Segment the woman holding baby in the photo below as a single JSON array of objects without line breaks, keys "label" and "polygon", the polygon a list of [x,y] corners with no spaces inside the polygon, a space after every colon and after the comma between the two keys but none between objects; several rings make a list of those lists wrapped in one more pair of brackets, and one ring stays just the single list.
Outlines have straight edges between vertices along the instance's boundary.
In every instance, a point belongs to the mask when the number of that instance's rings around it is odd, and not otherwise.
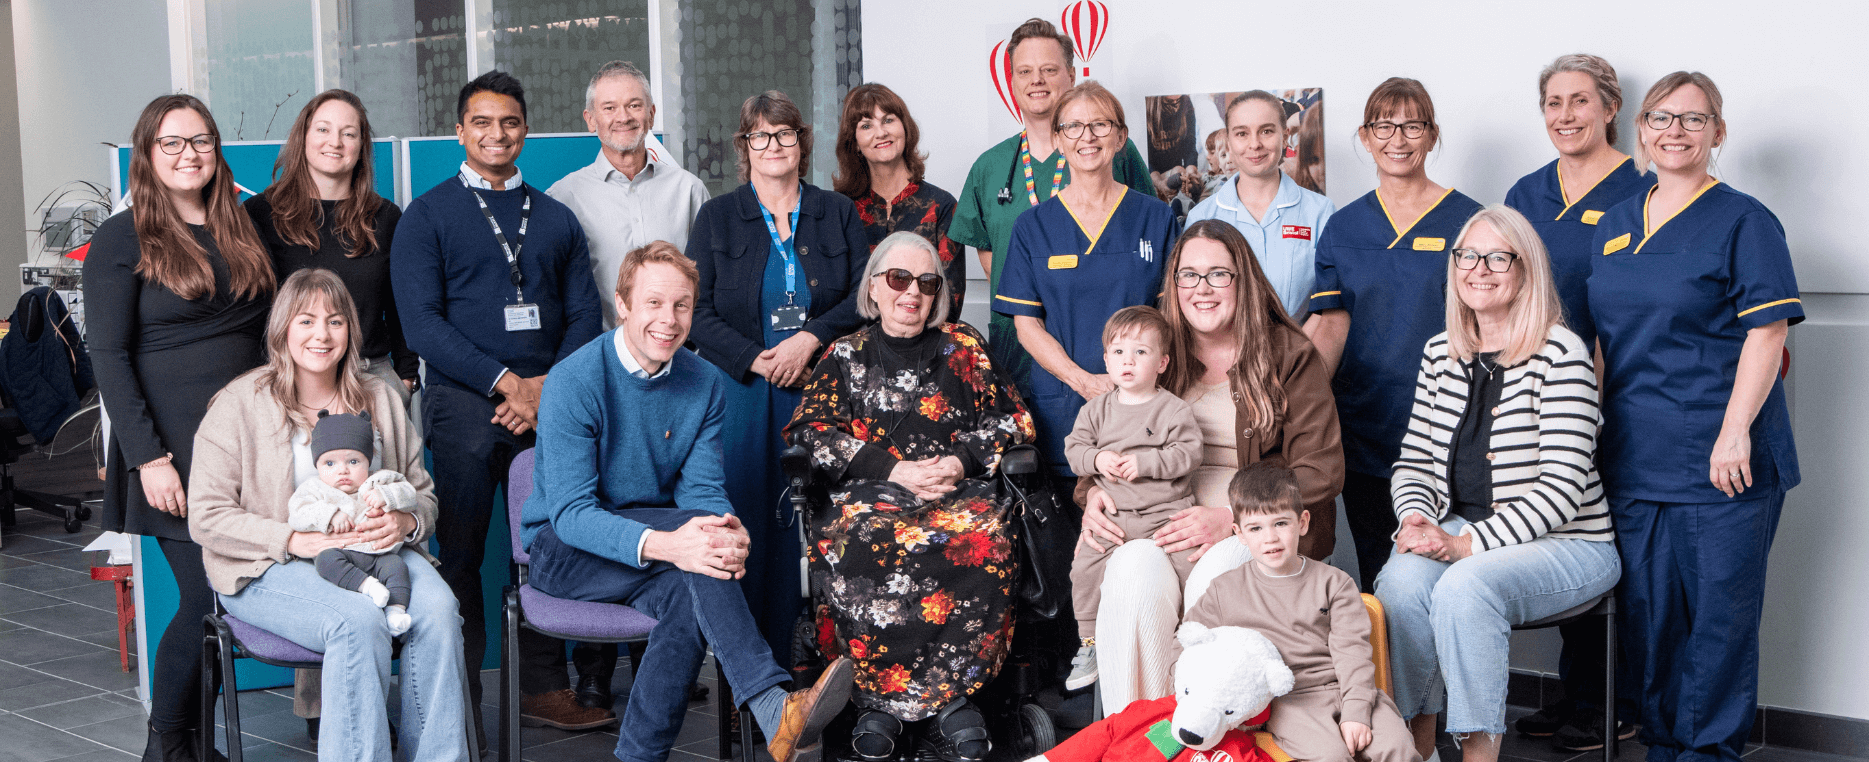
[{"label": "woman holding baby", "polygon": [[[328,270],[297,271],[280,286],[266,329],[267,364],[235,379],[212,400],[195,440],[188,521],[193,538],[202,546],[208,580],[229,614],[325,655],[321,682],[326,730],[318,754],[325,760],[389,759],[387,704],[393,631],[408,626],[402,638],[400,747],[411,760],[461,759],[465,746],[461,633],[456,601],[421,548],[434,528],[436,503],[431,479],[423,467],[420,440],[410,427],[398,390],[362,369],[357,313],[344,283]],[[370,473],[386,470],[404,476],[396,490],[355,486],[356,513],[322,522],[330,532],[297,531],[287,515],[295,493],[320,477],[312,446],[314,424],[325,414],[369,415]],[[396,554],[401,559],[411,588],[405,622],[385,611],[371,594],[349,590],[321,577],[312,560],[329,549]],[[327,484],[343,492],[344,481],[333,477]]]}]

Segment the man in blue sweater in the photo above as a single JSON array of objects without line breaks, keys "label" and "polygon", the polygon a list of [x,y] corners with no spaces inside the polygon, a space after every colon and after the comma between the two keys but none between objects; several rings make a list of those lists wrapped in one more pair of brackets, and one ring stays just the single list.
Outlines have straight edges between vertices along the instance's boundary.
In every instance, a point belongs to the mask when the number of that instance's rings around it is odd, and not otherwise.
[{"label": "man in blue sweater", "polygon": [[530,582],[538,590],[561,598],[626,604],[657,620],[631,690],[615,756],[624,762],[664,760],[680,731],[690,687],[711,643],[736,699],[764,731],[773,760],[785,762],[816,749],[823,727],[847,702],[853,680],[850,660],[839,657],[811,688],[788,693],[780,686],[788,679],[760,634],[735,579],[742,577],[750,539],[726,498],[722,440],[726,376],[685,348],[699,280],[694,264],[671,243],[657,241],[627,253],[620,268],[615,300],[618,328],[570,355],[555,368],[543,395],[532,493],[522,509],[522,540],[531,555]]},{"label": "man in blue sweater", "polygon": [[[496,487],[503,482],[513,455],[533,445],[540,394],[548,369],[601,332],[602,307],[592,279],[586,237],[570,209],[525,184],[516,165],[527,130],[523,88],[512,76],[493,70],[469,83],[460,91],[457,133],[467,156],[458,173],[411,202],[398,225],[391,253],[393,286],[407,342],[426,360],[425,427],[441,514],[436,530],[442,574],[460,603],[467,665],[479,670],[487,642],[481,572]],[[528,724],[574,729],[601,727],[616,721],[610,709],[578,707],[564,671],[540,668],[562,658],[563,642],[522,631],[522,719]],[[469,680],[477,717],[481,681]]]}]

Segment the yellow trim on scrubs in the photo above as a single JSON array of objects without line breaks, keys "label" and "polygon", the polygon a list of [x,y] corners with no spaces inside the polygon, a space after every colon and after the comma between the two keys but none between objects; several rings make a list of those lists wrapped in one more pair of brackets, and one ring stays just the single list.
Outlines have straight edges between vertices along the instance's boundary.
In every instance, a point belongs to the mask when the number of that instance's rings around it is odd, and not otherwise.
[{"label": "yellow trim on scrubs", "polygon": [[1033,306],[1043,306],[1040,302],[1034,301],[1030,301],[1009,297],[1002,295],[995,295],[995,298],[1018,304]]},{"label": "yellow trim on scrubs", "polygon": [[1588,188],[1579,195],[1577,201],[1571,201],[1563,183],[1562,165],[1560,161],[1557,167],[1557,173],[1560,186],[1560,193],[1566,205],[1554,221],[1560,220],[1579,202],[1584,198],[1624,164],[1633,161],[1632,157],[1626,157],[1623,161],[1619,162]]},{"label": "yellow trim on scrubs", "polygon": [[1791,298],[1770,302],[1739,312],[1736,317],[1741,317],[1757,311],[1786,304],[1797,303],[1801,303],[1801,299],[1797,298]]},{"label": "yellow trim on scrubs", "polygon": [[1645,197],[1643,208],[1643,220],[1645,228],[1645,236],[1642,242],[1638,244],[1632,254],[1639,254],[1649,239],[1676,216],[1690,207],[1707,191],[1718,185],[1721,181],[1714,179],[1694,194],[1687,203],[1649,230],[1649,204],[1652,200],[1653,193],[1658,189],[1658,185],[1651,187]]},{"label": "yellow trim on scrubs", "polygon": [[1335,295],[1339,295],[1343,292],[1340,289],[1335,291],[1331,291],[1321,292],[1314,294],[1309,298],[1313,299],[1325,296]]},{"label": "yellow trim on scrubs", "polygon": [[1130,195],[1126,188],[1115,204],[1112,205],[1096,235],[1092,236],[1086,229],[1075,213],[1063,198],[1059,197],[1060,205],[1064,207],[1075,223],[1090,242],[1083,256],[1089,256],[1094,249],[1103,232],[1107,230],[1109,222],[1123,202]]},{"label": "yellow trim on scrubs", "polygon": [[1374,192],[1379,204],[1393,230],[1398,231],[1395,239],[1386,248],[1392,248],[1404,238],[1410,230],[1443,202],[1455,189],[1450,187],[1425,210],[1405,229],[1398,229],[1394,220],[1380,194],[1379,190]]}]

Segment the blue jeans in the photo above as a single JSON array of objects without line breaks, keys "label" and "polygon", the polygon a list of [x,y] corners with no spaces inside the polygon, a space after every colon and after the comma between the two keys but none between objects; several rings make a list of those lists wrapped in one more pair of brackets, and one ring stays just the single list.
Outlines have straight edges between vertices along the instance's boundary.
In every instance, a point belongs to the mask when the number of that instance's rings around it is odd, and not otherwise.
[{"label": "blue jeans", "polygon": [[[324,655],[321,683],[322,705],[320,761],[390,760],[387,705],[391,668],[391,639],[383,612],[364,594],[345,590],[321,578],[311,562],[301,560],[274,565],[236,594],[219,598],[230,614]],[[466,748],[460,618],[455,598],[432,565],[411,549],[398,551],[410,571],[412,628],[402,636],[400,751],[410,762],[453,761],[473,757]]]},{"label": "blue jeans", "polygon": [[[1544,537],[1532,541],[1478,553],[1451,564],[1416,555],[1393,552],[1376,580],[1376,594],[1384,606],[1388,624],[1395,699],[1404,718],[1447,711],[1447,733],[1505,733],[1510,626],[1551,616],[1593,600],[1615,586],[1621,569],[1614,543]],[[1449,534],[1458,535],[1469,522],[1455,515],[1439,525]]]},{"label": "blue jeans", "polygon": [[[657,620],[641,662],[637,664],[614,755],[623,762],[659,762],[667,758],[685,718],[689,692],[699,672],[710,643],[739,704],[790,678],[774,659],[751,614],[738,582],[683,571],[668,562],[654,562],[640,569],[574,547],[561,540],[549,524],[536,535],[530,547],[529,582],[540,591],[559,598],[625,604]],[[701,511],[666,508],[630,508],[626,515],[660,531],[674,531],[694,517],[714,515]],[[742,714],[742,722],[752,721],[751,715]]]}]

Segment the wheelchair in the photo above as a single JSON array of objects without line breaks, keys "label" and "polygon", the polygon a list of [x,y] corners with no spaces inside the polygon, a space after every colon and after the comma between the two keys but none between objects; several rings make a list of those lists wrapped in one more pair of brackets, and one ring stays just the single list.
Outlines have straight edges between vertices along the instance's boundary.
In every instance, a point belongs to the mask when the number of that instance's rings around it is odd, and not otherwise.
[{"label": "wheelchair", "polygon": [[[1060,603],[1052,616],[1042,616],[1020,603],[1015,582],[1013,639],[997,676],[967,700],[975,704],[984,716],[993,746],[988,759],[1024,759],[1041,754],[1057,745],[1060,724],[1079,729],[1093,720],[1089,691],[1065,697],[1062,686],[1077,646],[1076,623],[1071,610],[1067,578],[1063,589],[1053,591]],[[1012,447],[1002,454],[998,480],[1001,498],[1016,501],[1008,521],[1015,549],[1019,547],[1020,522],[1016,518],[1029,499],[1051,499],[1037,448],[1028,444]],[[801,547],[810,542],[812,511],[830,506],[828,485],[814,483],[810,453],[802,446],[789,446],[781,455],[782,470],[788,482],[791,505]],[[829,661],[817,652],[815,633],[816,600],[808,566],[803,571],[807,609],[794,640],[795,661],[808,667],[818,667]],[[856,713],[854,702],[826,731],[826,750],[840,759],[858,759],[848,748]],[[896,749],[897,762],[937,758],[914,731],[904,730]],[[1074,547],[1043,548],[1068,562]],[[1065,512],[1053,512],[1050,519],[1075,523]],[[1020,575],[1029,573],[1025,559],[1020,559]]]}]

